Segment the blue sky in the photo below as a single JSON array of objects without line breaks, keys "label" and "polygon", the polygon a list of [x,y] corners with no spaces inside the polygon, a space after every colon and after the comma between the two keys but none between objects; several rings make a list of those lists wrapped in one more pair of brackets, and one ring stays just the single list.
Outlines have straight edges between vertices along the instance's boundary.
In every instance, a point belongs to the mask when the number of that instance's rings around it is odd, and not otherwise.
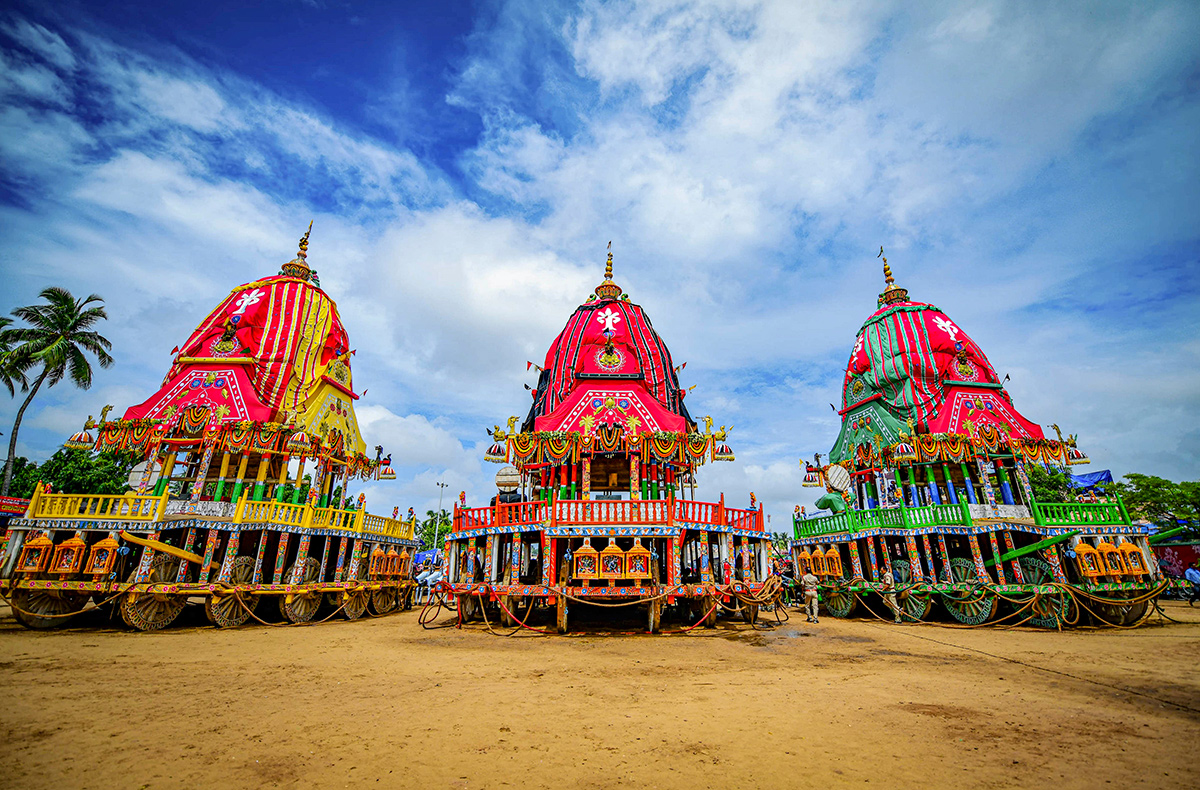
[{"label": "blue sky", "polygon": [[[487,427],[528,409],[526,360],[540,361],[555,333],[600,279],[606,242],[613,240],[617,279],[647,311],[681,363],[691,411],[730,426],[738,461],[705,469],[702,492],[744,502],[753,489],[779,523],[813,492],[801,488],[797,460],[832,445],[842,365],[883,281],[874,252],[885,245],[901,285],[945,310],[984,348],[1027,417],[1077,434],[1098,468],[1197,479],[1200,289],[1200,49],[1200,6],[1190,2],[1053,4],[840,2],[406,3],[260,2],[15,4],[0,19],[0,265],[5,312],[52,283],[106,297],[117,363],[86,393],[60,385],[37,399],[20,434],[20,453],[43,459],[106,402],[122,409],[152,393],[169,364],[170,351],[233,285],[277,271],[310,218],[316,219],[309,255],[351,332],[366,440],[393,450],[399,480],[369,489],[373,509],[432,507],[440,478],[477,501],[489,495],[495,466],[481,462]],[[0,422],[11,423],[16,404],[2,401]]]}]

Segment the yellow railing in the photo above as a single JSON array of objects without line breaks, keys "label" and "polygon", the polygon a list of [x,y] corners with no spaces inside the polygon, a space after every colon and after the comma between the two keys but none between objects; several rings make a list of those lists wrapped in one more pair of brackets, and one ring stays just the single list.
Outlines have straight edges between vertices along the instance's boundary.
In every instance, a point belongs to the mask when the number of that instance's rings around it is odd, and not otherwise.
[{"label": "yellow railing", "polygon": [[372,515],[364,512],[362,523],[362,531],[372,534],[404,539],[412,539],[414,534],[416,520],[407,522],[401,520]]},{"label": "yellow railing", "polygon": [[309,523],[305,525],[316,528],[360,531],[357,527],[359,513],[355,511],[330,508],[312,508]]},{"label": "yellow railing", "polygon": [[272,501],[252,501],[244,498],[234,518],[236,523],[268,523],[299,527],[303,527],[310,516],[310,509],[305,505],[297,505]]},{"label": "yellow railing", "polygon": [[103,520],[152,522],[161,520],[167,501],[167,493],[161,496],[128,494],[118,495],[45,494],[36,489],[26,514],[26,518],[87,520]]},{"label": "yellow railing", "polygon": [[[416,521],[408,522],[369,514],[363,511],[321,508],[271,501],[251,501],[248,490],[235,508],[234,523],[266,523],[303,528],[327,529],[362,533],[404,539],[413,539]],[[161,521],[165,513],[169,495],[138,495],[131,492],[123,495],[41,494],[39,485],[31,498],[25,518],[42,519],[149,522]]]}]

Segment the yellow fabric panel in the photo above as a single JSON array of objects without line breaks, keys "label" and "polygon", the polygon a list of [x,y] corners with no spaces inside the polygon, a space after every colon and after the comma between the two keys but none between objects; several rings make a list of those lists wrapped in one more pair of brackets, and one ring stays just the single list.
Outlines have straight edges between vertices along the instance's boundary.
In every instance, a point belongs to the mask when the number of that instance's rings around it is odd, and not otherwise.
[{"label": "yellow fabric panel", "polygon": [[301,423],[310,435],[323,436],[331,427],[341,430],[345,437],[347,454],[354,453],[366,454],[366,446],[359,429],[352,401],[349,397],[328,382],[320,381],[304,404],[304,409],[301,415]]}]

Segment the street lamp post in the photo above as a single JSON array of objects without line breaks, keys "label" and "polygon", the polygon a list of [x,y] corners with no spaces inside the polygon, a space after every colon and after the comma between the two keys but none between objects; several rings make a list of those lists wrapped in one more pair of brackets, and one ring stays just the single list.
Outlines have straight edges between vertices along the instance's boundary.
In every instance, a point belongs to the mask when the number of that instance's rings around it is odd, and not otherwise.
[{"label": "street lamp post", "polygon": [[439,501],[438,508],[435,515],[435,532],[433,549],[436,553],[437,545],[437,539],[439,534],[442,509],[442,505],[444,490],[449,485],[444,482],[437,482],[436,484],[439,488]]}]

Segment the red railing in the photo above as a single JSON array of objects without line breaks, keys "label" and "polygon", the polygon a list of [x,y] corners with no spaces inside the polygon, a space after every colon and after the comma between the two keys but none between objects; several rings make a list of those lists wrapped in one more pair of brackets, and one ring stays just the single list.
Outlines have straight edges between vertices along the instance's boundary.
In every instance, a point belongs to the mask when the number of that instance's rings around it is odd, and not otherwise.
[{"label": "red railing", "polygon": [[666,524],[668,520],[668,500],[561,500],[555,503],[555,519],[557,523],[564,524],[594,525],[599,524]]},{"label": "red railing", "polygon": [[736,529],[749,530],[757,530],[761,531],[762,527],[760,523],[760,513],[756,510],[743,510],[728,508],[725,509],[725,524]]},{"label": "red railing", "polygon": [[677,522],[701,526],[730,527],[743,530],[763,531],[763,520],[761,511],[728,508],[722,502],[710,503],[679,499],[669,500],[558,500],[552,506],[542,501],[502,504],[491,507],[454,509],[454,531],[496,527],[558,525],[626,525],[649,524],[674,526]]},{"label": "red railing", "polygon": [[453,531],[469,530],[495,526],[496,516],[495,507],[486,507],[467,509],[455,508]]},{"label": "red railing", "polygon": [[497,505],[496,526],[534,525],[544,523],[549,516],[549,505],[541,501],[504,504]]}]

